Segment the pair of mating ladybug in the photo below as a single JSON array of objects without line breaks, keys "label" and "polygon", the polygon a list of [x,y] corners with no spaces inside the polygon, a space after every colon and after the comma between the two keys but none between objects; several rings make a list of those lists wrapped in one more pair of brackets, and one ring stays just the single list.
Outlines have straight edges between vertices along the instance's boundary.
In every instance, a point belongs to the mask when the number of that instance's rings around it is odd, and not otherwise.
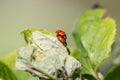
[{"label": "pair of mating ladybug", "polygon": [[67,46],[67,42],[66,41],[67,37],[64,31],[60,30],[56,30],[57,37],[60,42],[66,47]]}]

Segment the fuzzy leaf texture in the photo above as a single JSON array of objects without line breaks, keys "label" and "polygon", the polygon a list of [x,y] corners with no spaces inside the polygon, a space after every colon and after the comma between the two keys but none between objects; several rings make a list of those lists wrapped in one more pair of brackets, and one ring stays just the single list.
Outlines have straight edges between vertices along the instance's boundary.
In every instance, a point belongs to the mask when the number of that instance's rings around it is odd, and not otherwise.
[{"label": "fuzzy leaf texture", "polygon": [[[78,54],[74,57],[76,57],[80,60],[83,66],[83,73],[90,73],[91,69],[91,68],[96,71],[98,68],[101,62],[108,57],[111,50],[111,46],[114,40],[115,35],[116,31],[116,27],[115,22],[112,18],[106,15],[106,10],[104,9],[93,9],[95,10],[91,9],[93,10],[87,10],[86,12],[82,13],[73,32],[73,35],[77,46],[77,50],[78,49],[80,54],[76,53]],[[73,55],[75,55],[74,53]]]},{"label": "fuzzy leaf texture", "polygon": [[[21,47],[18,51],[18,57],[16,61],[16,67],[20,70],[24,70],[31,73],[34,76],[36,76],[43,80],[58,80],[64,78],[65,80],[72,79],[76,80],[80,78],[81,69],[81,65],[79,61],[78,61],[74,58],[68,54],[66,47],[58,40],[54,33],[52,33],[46,30],[28,29],[24,31],[23,32],[24,36],[26,36],[25,39],[27,43],[25,46]],[[30,36],[27,36],[28,35]]]}]

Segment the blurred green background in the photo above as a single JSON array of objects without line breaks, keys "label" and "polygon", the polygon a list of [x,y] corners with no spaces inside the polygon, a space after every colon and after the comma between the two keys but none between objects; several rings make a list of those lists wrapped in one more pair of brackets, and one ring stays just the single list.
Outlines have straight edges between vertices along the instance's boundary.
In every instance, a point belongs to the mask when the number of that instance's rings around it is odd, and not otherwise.
[{"label": "blurred green background", "polygon": [[120,13],[119,6],[120,0],[0,0],[0,57],[4,56],[8,53],[12,52],[18,49],[20,46],[24,45],[24,40],[22,36],[20,35],[20,31],[25,30],[23,29],[34,27],[39,28],[46,29],[53,32],[58,29],[61,29],[65,31],[68,37],[67,41],[70,48],[74,48],[75,47],[73,39],[71,33],[77,19],[80,14],[84,11],[92,7],[95,3],[99,3],[100,5],[104,7],[108,10],[108,14],[116,20],[117,24],[117,30],[119,34],[120,18]]}]

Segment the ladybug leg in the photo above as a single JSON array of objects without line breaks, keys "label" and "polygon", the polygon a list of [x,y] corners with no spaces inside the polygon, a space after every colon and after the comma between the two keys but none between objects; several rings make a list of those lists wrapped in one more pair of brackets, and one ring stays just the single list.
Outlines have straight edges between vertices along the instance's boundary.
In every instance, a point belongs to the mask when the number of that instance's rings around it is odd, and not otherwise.
[{"label": "ladybug leg", "polygon": [[62,44],[66,47],[67,46],[67,42],[65,42]]},{"label": "ladybug leg", "polygon": [[69,49],[70,48],[66,47],[69,55],[71,54]]}]

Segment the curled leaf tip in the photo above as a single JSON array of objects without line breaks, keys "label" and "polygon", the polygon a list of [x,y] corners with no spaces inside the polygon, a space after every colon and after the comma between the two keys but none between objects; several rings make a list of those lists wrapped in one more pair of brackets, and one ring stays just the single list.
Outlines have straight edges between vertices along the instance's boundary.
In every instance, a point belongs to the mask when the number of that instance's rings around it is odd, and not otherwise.
[{"label": "curled leaf tip", "polygon": [[55,36],[55,34],[43,29],[40,29],[30,28],[28,29],[27,29],[21,32],[22,35],[23,33],[24,37],[24,38],[26,42],[27,43],[31,44],[32,42],[32,32],[37,31],[38,31],[45,34]]},{"label": "curled leaf tip", "polygon": [[32,41],[32,36],[31,38],[32,32],[36,29],[31,28],[33,29],[27,29],[21,32],[21,34],[25,35],[24,36],[24,40],[25,38],[26,43],[30,43],[31,45]]}]

